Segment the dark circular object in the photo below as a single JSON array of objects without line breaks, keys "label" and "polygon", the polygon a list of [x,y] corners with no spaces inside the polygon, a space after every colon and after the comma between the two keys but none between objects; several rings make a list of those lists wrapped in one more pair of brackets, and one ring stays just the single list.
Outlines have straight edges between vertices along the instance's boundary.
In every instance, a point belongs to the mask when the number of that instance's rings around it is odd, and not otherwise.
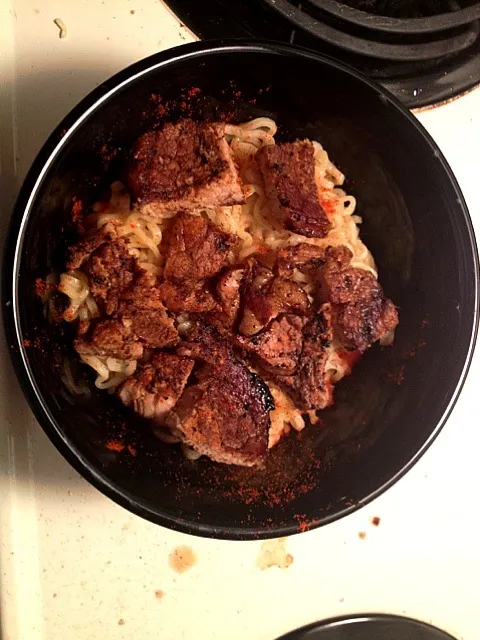
[{"label": "dark circular object", "polygon": [[[18,378],[40,424],[61,453],[90,482],[113,500],[148,520],[182,531],[210,537],[242,539],[278,537],[326,524],[357,509],[387,489],[419,459],[443,426],[460,392],[470,362],[478,323],[478,258],[470,218],[458,184],[439,149],[417,120],[383,88],[334,60],[292,46],[246,41],[224,41],[186,45],[142,60],[111,78],[86,97],[62,122],[39,153],[21,189],[12,218],[3,265],[3,308],[8,342]],[[335,406],[321,412],[322,423],[286,437],[271,453],[264,471],[218,466],[205,458],[193,463],[182,456],[178,447],[165,446],[153,436],[150,427],[105,392],[96,391],[89,377],[92,397],[68,393],[62,381],[64,355],[73,356],[69,330],[48,323],[35,289],[35,280],[63,267],[66,245],[72,242],[72,206],[80,201],[86,207],[99,198],[102,188],[118,177],[121,153],[139,134],[160,121],[166,105],[172,118],[187,114],[200,118],[228,117],[238,121],[266,114],[278,120],[280,140],[309,137],[320,140],[347,178],[347,190],[358,198],[358,213],[363,217],[362,236],[378,262],[383,288],[400,308],[400,324],[393,347],[370,349],[352,376],[337,386]],[[111,440],[123,442],[124,450],[112,450]]]},{"label": "dark circular object", "polygon": [[339,0],[307,0],[314,6],[340,19],[362,27],[387,33],[408,34],[423,34],[439,32],[468,24],[480,20],[480,2],[468,7],[449,12],[422,18],[396,18],[369,13],[347,5]]},{"label": "dark circular object", "polygon": [[455,640],[454,637],[428,624],[408,618],[397,616],[381,614],[365,614],[367,615],[346,616],[312,624],[291,632],[283,636],[277,640]]},{"label": "dark circular object", "polygon": [[[212,0],[200,5],[197,0],[168,0],[168,6],[200,39],[225,38],[254,38],[258,40],[270,39],[305,47],[336,58],[378,82],[397,97],[402,103],[412,108],[418,108],[447,101],[470,90],[480,82],[480,38],[476,38],[472,46],[454,55],[428,60],[407,61],[383,59],[357,53],[325,41],[313,31],[307,31],[291,21],[288,16],[279,12],[274,5],[264,0]],[[430,34],[394,33],[387,34],[343,21],[340,30],[338,19],[323,9],[315,11],[311,4],[302,3],[302,9],[307,13],[314,13],[329,26],[336,27],[340,34],[347,32],[371,41],[373,53],[376,40],[401,43],[418,42],[430,39]],[[444,37],[439,30],[433,37],[437,39]],[[453,22],[458,12],[452,12]],[[445,29],[447,38],[451,30]],[[453,7],[456,0],[449,0]],[[414,22],[414,17],[407,20]],[[475,23],[470,26],[475,30]]]},{"label": "dark circular object", "polygon": [[354,35],[317,19],[289,0],[263,0],[293,24],[325,42],[335,45],[350,52],[378,59],[413,62],[439,59],[453,54],[457,54],[471,47],[477,39],[479,34],[478,22],[469,23],[460,33],[439,37],[435,40],[419,42],[395,43],[388,43],[377,40]]}]

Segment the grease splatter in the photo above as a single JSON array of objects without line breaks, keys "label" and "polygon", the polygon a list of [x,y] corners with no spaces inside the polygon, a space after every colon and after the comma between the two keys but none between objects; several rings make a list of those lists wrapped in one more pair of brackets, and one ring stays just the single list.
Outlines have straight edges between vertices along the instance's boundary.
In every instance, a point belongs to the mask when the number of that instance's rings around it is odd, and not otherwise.
[{"label": "grease splatter", "polygon": [[286,538],[278,538],[280,539],[269,540],[262,543],[260,552],[257,558],[257,566],[262,570],[264,570],[275,566],[281,569],[286,569],[293,563],[294,557],[289,553],[287,553],[285,546]]},{"label": "grease splatter", "polygon": [[171,568],[179,574],[183,573],[188,570],[194,566],[197,560],[195,552],[191,548],[187,546],[179,546],[174,549],[171,553],[169,557],[169,564]]}]

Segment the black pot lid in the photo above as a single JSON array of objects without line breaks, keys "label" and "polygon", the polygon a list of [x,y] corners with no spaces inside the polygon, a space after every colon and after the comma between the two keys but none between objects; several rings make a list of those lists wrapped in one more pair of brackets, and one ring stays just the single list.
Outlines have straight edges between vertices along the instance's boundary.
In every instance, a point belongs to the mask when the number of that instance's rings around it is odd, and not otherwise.
[{"label": "black pot lid", "polygon": [[456,640],[452,636],[428,624],[408,618],[398,616],[378,614],[365,614],[331,619],[306,626],[282,636],[279,640]]}]

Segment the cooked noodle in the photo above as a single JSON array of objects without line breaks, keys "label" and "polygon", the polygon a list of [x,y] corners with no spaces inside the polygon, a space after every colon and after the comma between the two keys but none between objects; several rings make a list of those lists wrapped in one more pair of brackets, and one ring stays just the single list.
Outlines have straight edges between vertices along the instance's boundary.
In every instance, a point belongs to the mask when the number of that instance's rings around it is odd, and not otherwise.
[{"label": "cooked noodle", "polygon": [[[255,158],[256,152],[262,147],[275,144],[276,123],[269,118],[261,117],[239,125],[226,125],[226,138],[231,148],[242,179],[246,201],[244,205],[211,208],[191,215],[204,215],[224,231],[236,234],[240,239],[237,257],[239,261],[255,253],[263,254],[300,243],[308,243],[322,247],[343,245],[349,248],[353,255],[351,266],[368,270],[377,278],[377,273],[373,257],[359,236],[360,217],[355,214],[356,200],[343,190],[344,176],[332,162],[319,142],[314,142],[315,178],[321,203],[331,222],[331,229],[325,238],[308,238],[284,229],[270,210]],[[161,276],[165,259],[164,249],[161,245],[164,230],[176,212],[165,212],[159,220],[157,210],[154,222],[150,216],[150,205],[132,206],[128,193],[120,182],[111,184],[111,196],[108,203],[98,202],[87,220],[89,229],[96,230],[109,222],[114,224],[118,235],[128,240],[130,251],[138,260],[142,268]],[[69,298],[69,304],[63,315],[63,319],[70,322],[78,319],[86,323],[99,315],[99,310],[89,290],[87,277],[81,269],[60,275],[59,290]],[[271,414],[270,447],[277,443],[281,436],[291,429],[302,430],[305,425],[304,413],[297,409],[291,399],[275,384],[268,382],[277,407]],[[118,385],[135,372],[137,362],[104,357],[83,355],[80,359],[96,371],[95,387],[113,392]],[[328,382],[334,384],[350,372],[351,368],[339,355],[340,345],[334,343],[329,347],[326,369]],[[306,275],[296,270],[293,277],[304,286],[305,290],[311,297],[313,286]],[[187,313],[177,316],[177,328],[180,334],[187,332],[191,324]],[[184,454],[194,460],[199,455],[184,447]],[[307,415],[315,423],[318,419],[314,411]],[[68,383],[73,388],[73,378]]]}]

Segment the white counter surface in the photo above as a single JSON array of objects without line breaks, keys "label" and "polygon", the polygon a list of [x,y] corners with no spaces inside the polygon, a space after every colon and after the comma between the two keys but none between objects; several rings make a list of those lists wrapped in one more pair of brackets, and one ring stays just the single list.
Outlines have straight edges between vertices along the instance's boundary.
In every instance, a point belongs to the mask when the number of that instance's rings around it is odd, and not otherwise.
[{"label": "white counter surface", "polygon": [[[480,639],[479,597],[480,593],[480,430],[478,426],[478,391],[480,383],[480,354],[477,350],[464,390],[444,430],[420,462],[388,492],[363,509],[327,527],[288,538],[283,545],[294,561],[286,568],[259,569],[262,542],[236,543],[194,538],[147,523],[109,501],[77,475],[52,446],[32,416],[19,389],[9,361],[2,332],[0,355],[0,634],[1,640],[158,640],[196,639],[270,640],[301,625],[332,616],[367,611],[399,613],[431,622],[462,640]],[[13,198],[33,158],[52,129],[72,106],[105,78],[138,59],[194,38],[158,0],[1,0],[0,7],[0,226],[2,241]],[[464,97],[418,116],[439,144],[457,176],[469,206],[478,237],[480,233],[479,160],[473,149],[480,148],[480,92],[479,88]],[[172,568],[169,556],[181,544],[192,549],[197,561],[181,574]],[[67,37],[61,39],[54,18],[60,18],[67,27]],[[381,519],[378,528],[370,522],[375,515]]]}]

